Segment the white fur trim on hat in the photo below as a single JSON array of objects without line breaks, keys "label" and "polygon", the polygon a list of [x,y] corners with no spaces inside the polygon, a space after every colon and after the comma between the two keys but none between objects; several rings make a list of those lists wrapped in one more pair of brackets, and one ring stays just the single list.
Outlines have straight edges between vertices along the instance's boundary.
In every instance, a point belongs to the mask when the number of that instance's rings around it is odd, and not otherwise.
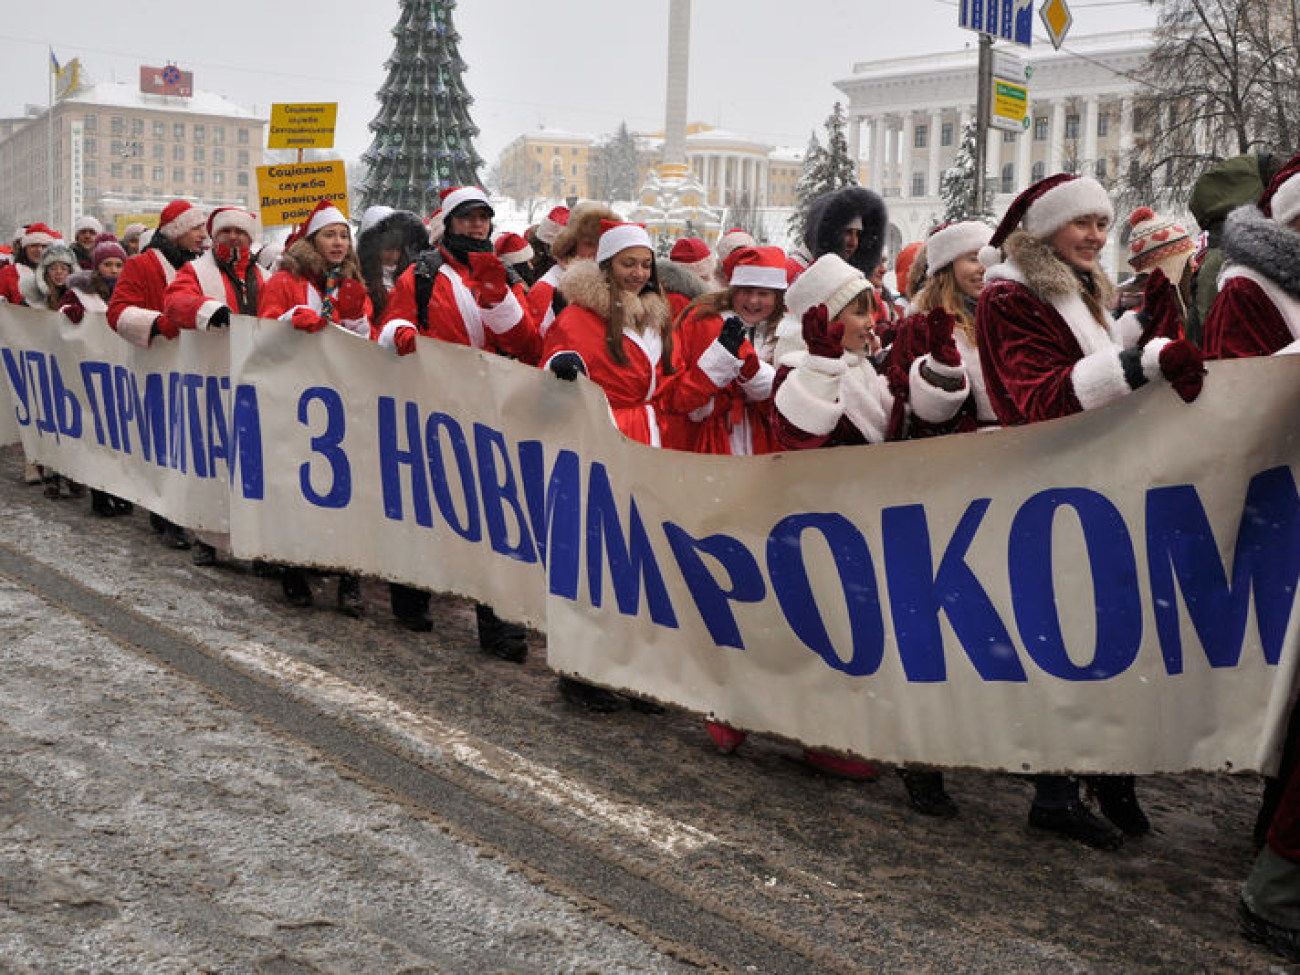
[{"label": "white fur trim on hat", "polygon": [[[562,207],[554,207],[539,223],[534,233],[537,240],[549,246],[553,244],[556,238],[566,225],[569,213],[569,209]],[[563,218],[564,224],[557,218]]]},{"label": "white fur trim on hat", "polygon": [[757,265],[740,265],[735,270],[729,283],[733,287],[748,287],[763,288],[775,290],[787,290],[787,276],[784,268],[776,268]]},{"label": "white fur trim on hat", "polygon": [[20,247],[25,248],[34,244],[42,244],[49,246],[55,242],[56,238],[52,233],[48,233],[42,230],[30,230],[21,236]]},{"label": "white fur trim on hat", "polygon": [[73,235],[74,237],[82,231],[88,229],[92,230],[97,234],[102,233],[104,228],[101,222],[92,215],[83,215],[76,220],[73,227]]},{"label": "white fur trim on hat", "polygon": [[456,189],[443,198],[440,209],[445,215],[449,216],[461,205],[470,202],[478,202],[489,210],[493,210],[486,194],[479,186],[465,186]]},{"label": "white fur trim on hat", "polygon": [[348,221],[344,214],[337,207],[329,206],[317,210],[313,213],[305,230],[304,237],[310,237],[325,227],[336,224],[342,224],[347,225]]},{"label": "white fur trim on hat", "polygon": [[631,247],[645,247],[653,251],[653,245],[646,229],[636,224],[616,224],[604,232],[599,239],[596,258],[598,264]]},{"label": "white fur trim on hat", "polygon": [[1280,184],[1274,192],[1271,203],[1271,214],[1274,221],[1281,224],[1288,224],[1295,219],[1300,216],[1300,175],[1291,177]]},{"label": "white fur trim on hat", "polygon": [[805,270],[789,288],[786,295],[786,306],[798,321],[811,308],[825,304],[832,320],[855,298],[863,291],[873,287],[862,272],[850,265],[836,254],[825,254]]},{"label": "white fur trim on hat", "polygon": [[394,208],[384,205],[377,204],[367,208],[362,215],[359,231],[359,235],[366,234],[380,222],[395,212]]},{"label": "white fur trim on hat", "polygon": [[939,270],[950,265],[958,258],[965,254],[978,252],[992,239],[993,229],[980,221],[962,221],[939,229],[929,236],[925,243],[927,277],[931,277]]},{"label": "white fur trim on hat", "polygon": [[752,235],[742,229],[736,228],[720,236],[715,249],[719,259],[724,260],[732,253],[742,247],[756,247],[756,242]]},{"label": "white fur trim on hat", "polygon": [[181,212],[168,223],[156,229],[168,239],[173,241],[193,229],[204,225],[206,221],[206,216],[198,207],[190,206]]},{"label": "white fur trim on hat", "polygon": [[1081,177],[1060,184],[1047,191],[1031,204],[1023,220],[1024,229],[1034,238],[1045,239],[1075,219],[1083,216],[1096,215],[1113,218],[1113,207],[1105,188],[1092,177]]},{"label": "white fur trim on hat", "polygon": [[258,216],[248,211],[240,208],[231,207],[218,209],[211,217],[209,223],[209,234],[215,238],[218,232],[228,227],[233,227],[241,230],[248,235],[251,241],[256,242],[260,237],[260,229]]}]

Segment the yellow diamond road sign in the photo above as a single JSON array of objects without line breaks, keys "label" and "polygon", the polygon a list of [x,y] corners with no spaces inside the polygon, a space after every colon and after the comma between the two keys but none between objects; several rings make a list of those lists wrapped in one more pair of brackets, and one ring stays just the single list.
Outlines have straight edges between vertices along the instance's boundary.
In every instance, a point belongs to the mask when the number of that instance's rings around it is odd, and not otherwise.
[{"label": "yellow diamond road sign", "polygon": [[1073,22],[1072,14],[1064,0],[1047,0],[1039,9],[1040,17],[1056,50],[1059,50]]}]

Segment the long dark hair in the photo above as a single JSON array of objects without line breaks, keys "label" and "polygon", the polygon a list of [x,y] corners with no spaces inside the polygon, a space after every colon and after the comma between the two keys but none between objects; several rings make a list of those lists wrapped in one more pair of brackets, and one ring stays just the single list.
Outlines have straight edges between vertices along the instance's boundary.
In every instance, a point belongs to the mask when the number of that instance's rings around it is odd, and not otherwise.
[{"label": "long dark hair", "polygon": [[[628,312],[620,290],[614,283],[612,273],[613,256],[598,263],[609,289],[610,310],[606,323],[606,343],[611,358],[620,365],[627,365],[627,357],[623,347],[623,332],[628,323]],[[648,295],[657,300],[663,313],[663,321],[660,331],[662,346],[660,361],[665,374],[673,374],[672,358],[673,350],[673,322],[670,306],[660,284],[654,261],[652,259],[650,277],[637,296],[643,299]]]}]

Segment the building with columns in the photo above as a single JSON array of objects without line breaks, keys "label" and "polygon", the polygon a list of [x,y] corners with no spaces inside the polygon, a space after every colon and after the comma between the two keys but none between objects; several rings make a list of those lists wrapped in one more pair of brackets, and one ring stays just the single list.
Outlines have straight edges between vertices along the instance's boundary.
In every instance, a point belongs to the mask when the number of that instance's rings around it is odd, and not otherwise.
[{"label": "building with columns", "polygon": [[[990,129],[986,149],[986,177],[995,190],[995,212],[1002,213],[1016,194],[1036,180],[1062,170],[1093,176],[1109,187],[1129,158],[1135,142],[1134,100],[1138,87],[1133,75],[1142,67],[1153,45],[1149,32],[1122,32],[1071,38],[1068,52],[1040,46],[1032,49],[1005,47],[1031,66],[1029,127],[1019,134]],[[848,101],[850,151],[866,173],[863,183],[885,197],[890,210],[890,254],[909,241],[922,239],[943,214],[939,188],[941,172],[952,166],[965,124],[974,117],[977,92],[977,46],[973,40],[967,49],[955,52],[859,63],[850,77],[835,83]]]}]

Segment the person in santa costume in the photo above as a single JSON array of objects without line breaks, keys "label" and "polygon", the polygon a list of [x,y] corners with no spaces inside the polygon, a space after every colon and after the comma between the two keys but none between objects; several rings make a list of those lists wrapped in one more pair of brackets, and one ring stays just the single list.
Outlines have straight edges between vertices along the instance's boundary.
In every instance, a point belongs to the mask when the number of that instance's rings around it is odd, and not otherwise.
[{"label": "person in santa costume", "polygon": [[23,283],[32,278],[44,251],[47,247],[62,239],[59,234],[42,223],[35,223],[25,227],[23,232],[15,242],[12,263],[0,268],[0,301],[16,304],[24,304]]},{"label": "person in santa costume", "polygon": [[1219,292],[1204,323],[1204,346],[1207,356],[1215,360],[1300,352],[1300,156],[1292,157],[1267,186],[1256,207],[1248,205],[1234,210],[1226,219],[1223,232],[1224,267],[1219,276]]},{"label": "person in santa costume", "polygon": [[158,228],[143,251],[127,260],[110,302],[107,316],[109,324],[124,340],[146,348],[155,337],[174,338],[179,334],[179,326],[167,320],[163,314],[164,294],[180,267],[201,255],[207,236],[205,215],[186,201],[176,200],[168,204],[162,212]]},{"label": "person in santa costume", "polygon": [[[525,238],[535,251],[531,266],[531,278],[534,284],[539,281],[556,264],[551,249],[560,233],[565,229],[571,212],[568,207],[560,205],[553,208],[534,226],[525,233]],[[541,321],[537,311],[530,303],[529,310],[535,321]]]},{"label": "person in santa costume", "polygon": [[494,251],[503,264],[521,278],[526,286],[533,284],[532,261],[535,256],[535,251],[525,238],[512,232],[503,232],[494,240]]},{"label": "person in santa costume", "polygon": [[[653,447],[665,446],[666,413],[687,413],[730,384],[740,373],[742,362],[716,338],[691,363],[685,363],[675,352],[671,309],[658,283],[652,241],[643,226],[606,220],[598,241],[594,260],[581,259],[571,262],[560,286],[567,303],[547,333],[543,351],[543,363],[559,378],[571,381],[584,374],[604,391],[616,427],[628,438]],[[560,691],[568,702],[599,713],[617,710],[623,703],[621,696],[567,676],[560,679]]]},{"label": "person in santa costume", "polygon": [[829,192],[815,198],[810,205],[806,221],[803,242],[813,262],[827,254],[835,254],[868,277],[874,273],[882,258],[887,224],[887,211],[881,196],[860,186],[850,186]]},{"label": "person in santa costume", "polygon": [[97,238],[104,233],[104,228],[98,219],[90,215],[83,215],[74,222],[72,237],[72,249],[78,260],[80,269],[85,270],[93,270],[92,253]]},{"label": "person in santa costume", "polygon": [[[1115,288],[1099,264],[1114,213],[1106,190],[1092,178],[1060,173],[1033,184],[1013,202],[980,257],[988,268],[977,308],[977,341],[986,390],[1000,424],[1012,426],[1054,419],[1103,406],[1150,382],[1168,383],[1185,402],[1194,400],[1202,387],[1204,368],[1200,351],[1181,338],[1182,312],[1173,284],[1159,269],[1152,271],[1144,290],[1142,310],[1114,318]],[[1092,776],[1088,780],[1105,821],[1080,800],[1078,780],[1065,775],[1038,775],[1028,824],[1101,849],[1117,849],[1126,835],[1141,836],[1151,828],[1137,800],[1132,775]]]},{"label": "person in santa costume", "polygon": [[[322,199],[292,237],[282,256],[280,268],[259,287],[257,316],[291,324],[294,329],[316,334],[330,325],[363,339],[370,339],[372,309],[352,243],[351,228],[342,212],[327,199]],[[307,570],[296,566],[283,566],[280,575],[286,601],[292,606],[305,609],[314,603]],[[336,604],[339,612],[357,619],[365,612],[359,576],[349,573],[338,573]],[[254,263],[258,274],[264,269]]]},{"label": "person in santa costume", "polygon": [[[721,270],[721,262],[703,239],[696,237],[684,237],[675,241],[669,252],[668,260],[674,267],[691,275],[700,282],[700,293],[727,288],[727,282]],[[681,307],[674,310],[680,315]]]},{"label": "person in santa costume", "polygon": [[[270,276],[254,259],[254,248],[261,235],[260,220],[246,209],[219,206],[208,217],[205,230],[213,245],[196,259],[181,266],[164,293],[164,317],[181,330],[205,330],[229,327],[231,314],[257,316],[260,292]],[[194,537],[191,558],[195,566],[212,566],[217,560],[217,545],[226,546],[226,535]]]},{"label": "person in santa costume", "polygon": [[[594,258],[599,241],[601,225],[605,221],[618,222],[621,218],[614,211],[601,204],[587,202],[579,204],[570,211],[565,211],[563,225],[551,242],[551,256],[554,263],[534,284],[528,295],[528,307],[543,339],[555,318],[567,303],[558,287],[571,261]],[[544,220],[539,232],[547,226]]]},{"label": "person in santa costume", "polygon": [[541,353],[541,337],[525,306],[526,296],[522,279],[509,272],[495,252],[491,240],[494,211],[484,191],[476,186],[443,189],[440,209],[430,218],[430,241],[435,247],[399,276],[376,339],[382,347],[401,354],[415,352],[417,334],[508,355],[535,366]]}]

